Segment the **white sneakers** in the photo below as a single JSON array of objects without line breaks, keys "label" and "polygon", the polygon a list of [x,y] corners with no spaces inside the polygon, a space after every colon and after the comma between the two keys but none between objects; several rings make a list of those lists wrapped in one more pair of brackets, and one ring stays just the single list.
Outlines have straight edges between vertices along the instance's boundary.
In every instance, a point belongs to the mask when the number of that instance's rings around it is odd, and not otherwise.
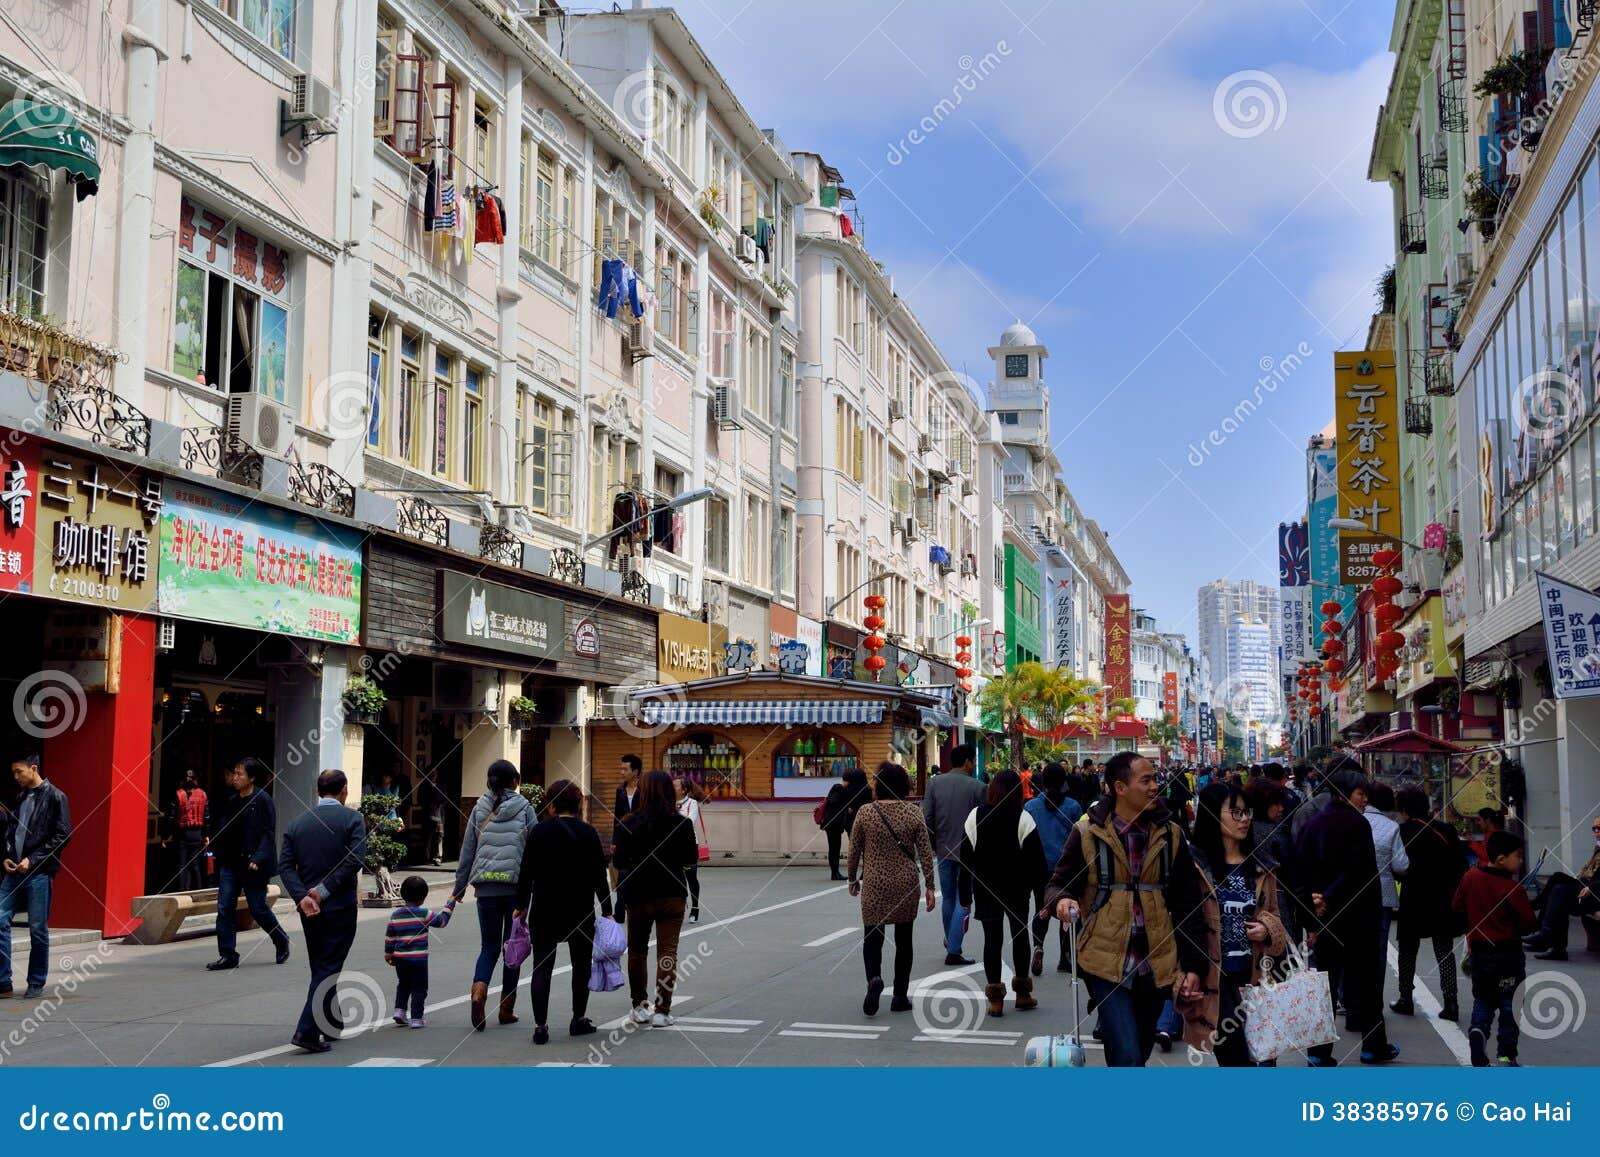
[{"label": "white sneakers", "polygon": [[656,1028],[665,1028],[675,1026],[675,1020],[670,1014],[660,1013],[658,1012],[653,1015],[650,1021],[651,1027]]},{"label": "white sneakers", "polygon": [[409,1024],[410,1029],[421,1029],[426,1027],[426,1022],[424,1017],[410,1017]]},{"label": "white sneakers", "polygon": [[655,1028],[666,1028],[675,1026],[675,1020],[670,1014],[658,1012],[652,1014],[648,1004],[641,1004],[631,1010],[630,1017],[631,1021],[637,1025]]},{"label": "white sneakers", "polygon": [[407,1024],[408,1018],[406,1010],[400,1007],[396,1007],[393,1011],[392,1016],[393,1021],[398,1025],[403,1027]]},{"label": "white sneakers", "polygon": [[633,1023],[643,1026],[651,1024],[652,1018],[648,1005],[642,1004],[632,1009],[630,1015]]}]

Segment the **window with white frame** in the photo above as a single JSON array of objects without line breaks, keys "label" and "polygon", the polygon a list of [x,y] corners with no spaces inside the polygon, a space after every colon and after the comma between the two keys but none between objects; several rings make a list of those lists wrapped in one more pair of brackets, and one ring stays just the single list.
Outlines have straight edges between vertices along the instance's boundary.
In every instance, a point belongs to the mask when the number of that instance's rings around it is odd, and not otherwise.
[{"label": "window with white frame", "polygon": [[572,255],[575,251],[573,219],[573,190],[578,181],[575,169],[551,149],[539,145],[526,135],[522,139],[522,167],[524,175],[522,190],[522,230],[521,247],[534,255],[538,260],[568,276],[573,276]]},{"label": "window with white frame", "polygon": [[781,594],[793,596],[796,590],[797,533],[796,528],[795,512],[788,507],[780,510],[778,536],[780,546],[779,559],[780,571],[775,585]]},{"label": "window with white frame", "polygon": [[520,450],[521,476],[518,481],[518,494],[532,512],[564,522],[570,520],[571,435],[568,431],[568,414],[549,399],[524,389],[520,393],[516,444]]},{"label": "window with white frame", "polygon": [[590,530],[597,535],[605,533],[612,529],[612,500],[621,490],[634,484],[634,476],[639,472],[639,443],[625,439],[613,439],[608,431],[597,427],[593,432],[590,463],[591,484],[590,491]]},{"label": "window with white frame", "polygon": [[593,243],[595,250],[593,274],[595,284],[599,284],[602,261],[615,258],[627,261],[637,271],[642,262],[640,243],[642,232],[642,218],[597,184],[594,195],[594,232]]},{"label": "window with white frame", "polygon": [[49,235],[49,199],[47,186],[33,174],[19,170],[0,171],[0,307],[31,315],[43,314]]},{"label": "window with white frame", "polygon": [[845,398],[835,398],[835,442],[836,464],[839,473],[859,484],[865,478],[865,443],[864,430],[858,411]]},{"label": "window with white frame", "polygon": [[295,55],[296,0],[209,0],[210,6],[226,14],[258,40],[286,59],[293,60]]},{"label": "window with white frame", "polygon": [[729,499],[717,494],[706,501],[706,546],[705,560],[708,567],[726,574],[729,569],[730,531]]},{"label": "window with white frame", "polygon": [[745,545],[743,565],[745,581],[757,587],[766,587],[769,581],[771,540],[768,529],[769,505],[751,494],[745,497]]},{"label": "window with white frame", "polygon": [[778,391],[779,420],[783,430],[795,434],[797,417],[796,404],[795,359],[793,351],[784,350],[780,353]]},{"label": "window with white frame", "polygon": [[693,119],[693,100],[658,71],[654,78],[654,140],[657,146],[685,172],[692,172],[694,160]]},{"label": "window with white frame", "polygon": [[689,348],[689,295],[693,286],[694,267],[689,258],[665,242],[657,244],[656,259],[656,285],[657,303],[655,324],[658,334],[679,350],[694,353]]},{"label": "window with white frame", "polygon": [[744,323],[743,362],[741,380],[745,407],[764,420],[770,420],[771,343],[770,334],[761,326],[745,319]]},{"label": "window with white frame", "polygon": [[866,348],[869,372],[881,380],[883,373],[884,329],[881,312],[869,304],[866,309]]}]

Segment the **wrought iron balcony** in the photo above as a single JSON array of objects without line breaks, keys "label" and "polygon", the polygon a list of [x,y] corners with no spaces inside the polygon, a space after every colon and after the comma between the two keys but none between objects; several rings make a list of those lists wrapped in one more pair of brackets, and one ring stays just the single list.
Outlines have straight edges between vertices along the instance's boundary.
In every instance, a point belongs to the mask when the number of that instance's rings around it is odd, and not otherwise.
[{"label": "wrought iron balcony", "polygon": [[481,525],[479,549],[479,554],[481,558],[508,566],[520,566],[522,559],[522,544],[520,539],[509,529],[486,522]]},{"label": "wrought iron balcony", "polygon": [[1424,254],[1427,250],[1426,223],[1426,214],[1420,211],[1403,215],[1400,219],[1400,247],[1403,252],[1409,254]]},{"label": "wrought iron balcony", "polygon": [[1455,395],[1455,384],[1451,362],[1447,354],[1439,351],[1425,350],[1413,350],[1410,355],[1410,367],[1412,382],[1421,382],[1424,392],[1429,396],[1450,397]]},{"label": "wrought iron balcony", "polygon": [[645,605],[650,605],[651,601],[650,583],[641,571],[631,570],[622,574],[621,593],[622,597]]},{"label": "wrought iron balcony", "polygon": [[574,585],[583,586],[585,569],[582,559],[577,551],[568,547],[558,547],[550,551],[549,575],[553,578]]},{"label": "wrought iron balcony", "polygon": [[398,499],[396,505],[397,527],[400,533],[417,540],[443,547],[448,545],[448,518],[440,508],[420,497],[409,496]]},{"label": "wrought iron balcony", "polygon": [[1429,199],[1446,199],[1450,196],[1448,165],[1447,159],[1442,153],[1419,159],[1419,184],[1421,195]]},{"label": "wrought iron balcony", "polygon": [[57,382],[50,385],[45,405],[46,422],[57,430],[86,437],[95,444],[108,446],[141,455],[150,453],[151,420],[130,402],[115,396],[111,389],[93,384],[65,384]]},{"label": "wrought iron balcony", "polygon": [[221,427],[206,425],[183,428],[180,446],[180,460],[185,470],[197,474],[208,473],[218,478],[255,489],[262,485],[262,456],[235,436],[231,436]]},{"label": "wrought iron balcony", "polygon": [[1406,400],[1404,411],[1405,428],[1407,433],[1423,436],[1431,436],[1433,429],[1431,402],[1424,400]]},{"label": "wrought iron balcony", "polygon": [[352,483],[330,467],[319,463],[306,463],[294,458],[289,464],[289,498],[304,505],[347,517],[353,517],[355,489]]},{"label": "wrought iron balcony", "polygon": [[58,430],[85,437],[92,442],[140,454],[149,453],[151,420],[130,402],[116,397],[111,388],[112,370],[119,356],[113,349],[95,344],[48,322],[0,308],[0,371],[9,371],[47,386],[43,414],[46,423]]},{"label": "wrought iron balcony", "polygon": [[1438,94],[1438,108],[1439,126],[1444,131],[1449,132],[1466,133],[1469,123],[1464,80],[1456,79],[1447,79],[1440,84]]}]

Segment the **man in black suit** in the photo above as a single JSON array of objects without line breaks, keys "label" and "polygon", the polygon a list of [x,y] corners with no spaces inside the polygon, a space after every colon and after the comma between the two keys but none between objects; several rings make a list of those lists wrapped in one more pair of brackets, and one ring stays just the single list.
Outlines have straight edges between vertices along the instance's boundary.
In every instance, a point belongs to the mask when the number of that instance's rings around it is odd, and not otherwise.
[{"label": "man in black suit", "polygon": [[329,1052],[328,1036],[337,1037],[344,1027],[337,1003],[337,981],[355,937],[357,924],[357,884],[366,849],[366,827],[360,812],[345,806],[348,795],[348,779],[341,770],[327,770],[318,775],[318,805],[294,820],[284,832],[279,867],[280,879],[300,909],[310,969],[308,996],[290,1043],[310,1053]]},{"label": "man in black suit", "polygon": [[[640,783],[642,772],[642,759],[636,754],[629,753],[621,757],[622,781],[616,791],[613,807],[612,847],[615,847],[616,830],[626,816],[639,807]],[[625,909],[619,893],[616,908],[616,919],[620,922],[625,922]],[[616,893],[618,883],[616,869],[610,869],[612,889]]]}]

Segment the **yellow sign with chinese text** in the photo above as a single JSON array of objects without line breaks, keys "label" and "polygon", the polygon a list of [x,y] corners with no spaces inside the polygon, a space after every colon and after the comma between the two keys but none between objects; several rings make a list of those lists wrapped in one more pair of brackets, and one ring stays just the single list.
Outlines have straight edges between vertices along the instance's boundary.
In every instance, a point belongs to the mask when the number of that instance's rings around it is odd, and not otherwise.
[{"label": "yellow sign with chinese text", "polygon": [[1372,350],[1335,352],[1335,384],[1337,516],[1366,524],[1371,533],[1339,531],[1340,582],[1350,585],[1366,585],[1382,571],[1371,563],[1371,555],[1382,548],[1397,549],[1402,526],[1399,403],[1394,351]]}]

